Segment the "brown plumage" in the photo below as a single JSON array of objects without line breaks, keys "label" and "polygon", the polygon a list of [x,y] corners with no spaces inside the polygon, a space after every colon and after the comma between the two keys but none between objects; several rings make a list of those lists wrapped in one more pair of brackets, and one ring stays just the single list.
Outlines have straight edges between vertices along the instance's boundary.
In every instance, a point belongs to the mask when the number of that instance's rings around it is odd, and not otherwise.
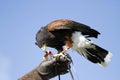
[{"label": "brown plumage", "polygon": [[[78,52],[80,54],[81,54],[89,60],[95,63],[100,63],[105,62],[104,57],[105,59],[108,54],[108,51],[104,49],[99,47],[91,42],[89,38],[90,37],[92,37],[97,38],[100,33],[99,32],[84,24],[80,23],[70,20],[58,20],[54,21],[50,23],[44,27],[41,28],[36,35],[36,43],[40,48],[45,44],[49,47],[51,47],[57,49],[59,53],[60,52],[63,51],[63,46],[66,46],[67,49],[72,48]],[[81,46],[82,45],[84,46]]]}]

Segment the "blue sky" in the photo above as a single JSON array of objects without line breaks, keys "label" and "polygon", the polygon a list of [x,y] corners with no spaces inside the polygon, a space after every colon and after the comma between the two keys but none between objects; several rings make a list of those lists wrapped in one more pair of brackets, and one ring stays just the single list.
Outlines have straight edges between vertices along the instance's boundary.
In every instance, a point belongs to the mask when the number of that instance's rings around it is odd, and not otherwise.
[{"label": "blue sky", "polygon": [[[75,80],[119,80],[120,78],[120,57],[120,48],[119,44],[120,38],[120,1],[118,0],[0,0],[0,53],[0,80],[15,80],[22,76],[37,66],[42,60],[43,53],[35,44],[34,45],[36,32],[43,26],[52,21],[58,19],[69,19],[86,24],[99,31],[101,34],[98,39],[92,39],[94,43],[95,43],[108,50],[112,53],[113,53],[113,57],[108,67],[104,68],[103,68],[98,65],[92,63],[87,60],[71,50],[69,50],[69,53],[72,57],[74,64],[74,68],[73,72],[74,74]],[[67,74],[62,76],[62,80],[71,80],[71,78],[69,74]],[[52,79],[53,80],[58,80],[57,77]],[[54,53],[56,51],[52,49]]]}]

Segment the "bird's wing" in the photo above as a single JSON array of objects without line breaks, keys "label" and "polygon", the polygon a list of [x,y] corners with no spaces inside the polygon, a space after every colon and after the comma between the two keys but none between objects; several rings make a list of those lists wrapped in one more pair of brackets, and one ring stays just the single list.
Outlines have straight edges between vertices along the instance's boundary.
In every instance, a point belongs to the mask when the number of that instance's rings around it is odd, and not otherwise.
[{"label": "bird's wing", "polygon": [[70,29],[74,31],[79,31],[84,35],[88,35],[89,37],[93,37],[97,38],[98,34],[101,34],[99,32],[93,29],[88,26],[74,21],[70,20],[57,20],[55,21],[54,21],[50,23],[47,25],[47,29],[50,31],[54,31],[64,29],[62,30],[69,29]]}]

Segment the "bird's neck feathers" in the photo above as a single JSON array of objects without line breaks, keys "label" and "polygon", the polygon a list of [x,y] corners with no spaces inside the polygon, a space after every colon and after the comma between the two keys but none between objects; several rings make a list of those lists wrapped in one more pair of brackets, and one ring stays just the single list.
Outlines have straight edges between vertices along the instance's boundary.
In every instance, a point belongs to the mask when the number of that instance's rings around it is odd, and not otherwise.
[{"label": "bird's neck feathers", "polygon": [[46,28],[48,27],[43,27],[44,35],[45,39],[48,40],[54,37],[54,35]]}]

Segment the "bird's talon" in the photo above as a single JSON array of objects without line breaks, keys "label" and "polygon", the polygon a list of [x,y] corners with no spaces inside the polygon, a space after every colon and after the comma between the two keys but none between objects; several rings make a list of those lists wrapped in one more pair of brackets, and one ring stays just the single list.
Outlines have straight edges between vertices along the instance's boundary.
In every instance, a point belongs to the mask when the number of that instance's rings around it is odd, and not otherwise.
[{"label": "bird's talon", "polygon": [[55,54],[54,57],[57,57],[64,56],[64,55],[61,51],[59,54]]}]

